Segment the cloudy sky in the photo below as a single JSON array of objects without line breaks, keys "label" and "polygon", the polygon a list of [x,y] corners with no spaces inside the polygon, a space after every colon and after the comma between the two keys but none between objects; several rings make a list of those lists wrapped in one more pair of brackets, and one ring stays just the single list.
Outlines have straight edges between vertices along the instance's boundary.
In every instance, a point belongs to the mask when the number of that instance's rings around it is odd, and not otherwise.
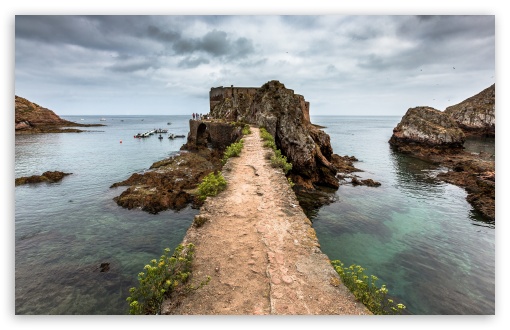
[{"label": "cloudy sky", "polygon": [[271,80],[278,80],[311,102],[311,115],[402,115],[411,107],[428,105],[440,110],[462,101],[495,83],[495,15],[416,16],[400,15],[245,15],[105,16],[15,15],[15,93],[52,110],[61,115],[81,115],[188,114],[194,112],[208,113],[208,94],[211,87],[232,85],[258,87]]}]

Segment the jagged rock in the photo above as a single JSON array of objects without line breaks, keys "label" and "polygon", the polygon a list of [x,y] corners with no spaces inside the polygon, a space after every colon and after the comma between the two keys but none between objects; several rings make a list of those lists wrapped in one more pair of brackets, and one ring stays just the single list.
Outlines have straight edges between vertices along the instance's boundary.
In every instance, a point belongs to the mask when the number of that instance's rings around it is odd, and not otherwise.
[{"label": "jagged rock", "polygon": [[319,186],[338,188],[339,184],[335,176],[338,170],[332,163],[333,151],[331,147],[329,135],[310,123],[309,112],[309,103],[305,101],[304,97],[287,88],[278,81],[274,80],[268,82],[259,88],[213,88],[210,93],[211,103],[210,117],[232,121],[239,121],[265,128],[274,137],[276,145],[293,165],[291,176],[296,184],[308,188]]},{"label": "jagged rock", "polygon": [[47,171],[40,175],[32,175],[32,176],[16,178],[15,181],[15,186],[26,184],[28,184],[44,182],[52,183],[57,182],[63,179],[63,177],[71,174],[73,173],[66,173],[59,171]]},{"label": "jagged rock", "polygon": [[372,187],[377,187],[381,185],[381,183],[373,180],[374,179],[370,179],[360,180],[356,177],[353,177],[351,181],[351,184],[355,186],[362,185]]},{"label": "jagged rock", "polygon": [[431,107],[415,107],[408,110],[398,125],[394,128],[392,138],[388,141],[392,146],[399,147],[411,144],[434,148],[447,149],[461,149],[465,139],[465,135],[453,119],[444,113]]},{"label": "jagged rock", "polygon": [[113,199],[118,205],[128,209],[139,208],[151,214],[156,214],[167,209],[179,210],[191,203],[195,207],[200,206],[201,202],[194,194],[193,191],[204,177],[208,174],[221,168],[221,153],[215,150],[209,150],[206,147],[194,152],[183,152],[177,155],[161,161],[155,162],[150,168],[150,170],[142,174],[136,173],[126,180],[111,185],[111,188],[122,186],[130,186],[118,196]]},{"label": "jagged rock", "polygon": [[476,134],[494,136],[495,134],[495,83],[489,87],[477,94],[455,105],[447,107],[444,112],[451,117],[458,123],[459,127],[469,134]]},{"label": "jagged rock", "polygon": [[74,132],[82,132],[82,130],[76,129],[62,129],[62,127],[68,127],[72,126],[77,127],[105,126],[100,124],[81,124],[72,122],[62,119],[52,111],[26,99],[15,95],[15,134],[45,133]]}]

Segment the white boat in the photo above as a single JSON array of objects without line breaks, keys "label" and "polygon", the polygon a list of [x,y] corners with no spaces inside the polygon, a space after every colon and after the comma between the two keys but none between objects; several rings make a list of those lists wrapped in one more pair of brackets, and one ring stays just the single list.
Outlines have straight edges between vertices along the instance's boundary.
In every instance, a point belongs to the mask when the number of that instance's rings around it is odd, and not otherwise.
[{"label": "white boat", "polygon": [[100,121],[106,121],[106,119],[105,118],[101,118]]}]

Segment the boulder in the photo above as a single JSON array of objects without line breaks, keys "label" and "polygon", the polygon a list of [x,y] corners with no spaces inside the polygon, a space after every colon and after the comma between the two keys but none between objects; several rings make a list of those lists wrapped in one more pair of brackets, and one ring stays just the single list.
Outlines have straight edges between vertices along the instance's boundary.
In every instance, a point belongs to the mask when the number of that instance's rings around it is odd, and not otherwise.
[{"label": "boulder", "polygon": [[446,149],[462,149],[465,138],[465,135],[454,120],[444,113],[431,107],[420,107],[410,108],[403,117],[399,124],[393,130],[393,134],[389,141],[390,145],[398,147],[405,146],[410,144],[433,148]]},{"label": "boulder", "polygon": [[467,134],[494,136],[495,134],[495,83],[489,87],[477,94],[455,105],[447,107],[444,112],[455,120],[461,129],[463,129]]}]

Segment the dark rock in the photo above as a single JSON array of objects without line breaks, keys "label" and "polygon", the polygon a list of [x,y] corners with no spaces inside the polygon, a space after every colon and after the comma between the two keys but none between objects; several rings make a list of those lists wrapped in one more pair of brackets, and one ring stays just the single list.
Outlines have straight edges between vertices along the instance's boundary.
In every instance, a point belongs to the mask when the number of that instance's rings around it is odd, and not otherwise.
[{"label": "dark rock", "polygon": [[203,178],[208,174],[214,171],[221,169],[221,152],[204,148],[191,152],[183,152],[173,157],[160,161],[154,163],[150,168],[150,170],[142,174],[134,173],[131,177],[124,181],[112,184],[111,188],[122,186],[128,186],[130,187],[113,199],[118,205],[128,209],[138,208],[152,214],[156,214],[167,209],[179,210],[185,207],[191,203],[195,207],[200,206],[202,202],[196,197],[194,191]]},{"label": "dark rock", "polygon": [[360,180],[356,177],[353,177],[351,181],[352,185],[357,186],[358,186],[362,185],[372,187],[377,187],[381,185],[382,184],[378,182],[373,180],[374,179],[368,179]]},{"label": "dark rock", "polygon": [[66,173],[58,171],[47,171],[40,175],[33,175],[28,177],[24,177],[16,178],[15,181],[15,186],[26,184],[40,183],[43,182],[54,183],[59,181],[63,179],[63,177],[71,174],[73,173]]}]

